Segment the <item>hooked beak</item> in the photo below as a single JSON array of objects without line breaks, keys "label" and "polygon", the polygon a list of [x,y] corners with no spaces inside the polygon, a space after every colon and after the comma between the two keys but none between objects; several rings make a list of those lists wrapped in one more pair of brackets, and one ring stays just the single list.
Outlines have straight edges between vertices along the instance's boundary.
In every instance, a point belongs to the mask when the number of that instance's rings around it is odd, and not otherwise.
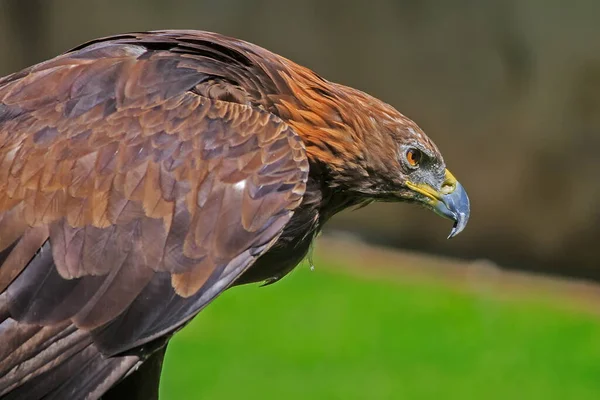
[{"label": "hooked beak", "polygon": [[439,215],[454,221],[454,225],[448,238],[452,238],[462,231],[466,227],[470,213],[470,202],[465,190],[462,186],[446,168],[445,180],[439,191],[427,184],[416,184],[409,181],[405,183],[409,188],[416,192],[426,196],[428,205]]}]

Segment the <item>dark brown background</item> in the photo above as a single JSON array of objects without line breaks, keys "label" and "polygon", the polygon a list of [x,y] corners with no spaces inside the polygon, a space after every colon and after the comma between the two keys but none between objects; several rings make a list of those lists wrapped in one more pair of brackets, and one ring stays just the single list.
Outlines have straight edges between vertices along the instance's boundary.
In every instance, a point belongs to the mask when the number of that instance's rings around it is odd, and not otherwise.
[{"label": "dark brown background", "polygon": [[362,89],[396,106],[399,110],[416,120],[443,150],[447,164],[471,194],[472,220],[465,232],[451,241],[444,240],[451,223],[415,207],[392,204],[375,205],[354,213],[343,213],[330,228],[349,229],[371,241],[469,258],[487,258],[504,266],[600,278],[600,249],[596,243],[600,235],[600,157],[600,2],[593,0],[565,1],[529,0],[486,1],[380,0],[363,1],[333,0],[282,1],[278,0],[87,0],[0,0],[0,75],[7,74],[93,38],[128,31],[173,28],[212,30],[252,41],[313,69],[329,79]]}]

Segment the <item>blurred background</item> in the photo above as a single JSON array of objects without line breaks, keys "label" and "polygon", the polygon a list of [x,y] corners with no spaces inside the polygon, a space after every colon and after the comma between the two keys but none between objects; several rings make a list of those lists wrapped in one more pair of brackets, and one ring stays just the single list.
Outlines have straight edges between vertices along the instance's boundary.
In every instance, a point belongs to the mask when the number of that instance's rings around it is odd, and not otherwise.
[{"label": "blurred background", "polygon": [[[600,325],[594,305],[599,298],[594,281],[600,280],[600,206],[600,40],[600,2],[592,0],[557,1],[535,0],[377,0],[373,1],[323,0],[0,0],[0,76],[56,55],[92,38],[130,31],[176,28],[210,30],[253,42],[309,67],[328,79],[361,89],[391,104],[418,123],[440,147],[451,170],[465,186],[471,198],[472,214],[468,228],[454,240],[445,240],[451,224],[426,211],[406,205],[383,204],[341,214],[327,227],[331,237],[316,250],[317,275],[304,268],[270,289],[243,288],[230,291],[200,315],[171,347],[163,384],[163,398],[420,398],[597,398],[600,394]],[[395,254],[353,242],[357,240],[403,250]],[[536,277],[506,270],[535,272]]]}]

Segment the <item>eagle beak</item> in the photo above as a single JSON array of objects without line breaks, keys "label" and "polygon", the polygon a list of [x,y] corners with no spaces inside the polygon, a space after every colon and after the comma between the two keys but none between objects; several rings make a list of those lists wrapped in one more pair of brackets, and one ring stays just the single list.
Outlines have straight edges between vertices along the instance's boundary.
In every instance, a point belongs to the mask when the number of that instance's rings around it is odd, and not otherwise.
[{"label": "eagle beak", "polygon": [[428,197],[428,205],[439,215],[454,221],[454,225],[448,238],[452,238],[462,231],[466,227],[470,214],[470,203],[466,192],[462,186],[446,168],[445,175],[445,179],[439,191],[426,184],[416,184],[411,182],[407,182],[407,186],[414,191]]}]

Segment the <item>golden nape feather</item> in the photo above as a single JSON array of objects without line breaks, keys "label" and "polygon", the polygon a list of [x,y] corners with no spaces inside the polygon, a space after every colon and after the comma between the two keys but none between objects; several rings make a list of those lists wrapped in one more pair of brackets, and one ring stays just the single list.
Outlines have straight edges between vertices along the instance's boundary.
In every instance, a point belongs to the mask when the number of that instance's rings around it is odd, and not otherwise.
[{"label": "golden nape feather", "polygon": [[416,202],[456,222],[451,236],[465,228],[470,207],[464,190],[448,171],[439,150],[415,123],[368,94],[326,80],[307,69],[250,43],[212,33],[195,31],[163,31],[121,35],[92,41],[55,58],[0,79],[0,369],[0,397],[16,399],[156,397],[162,358],[169,338],[226,288],[249,282],[276,282],[304,258],[314,237],[331,216],[348,207],[378,200]]}]

